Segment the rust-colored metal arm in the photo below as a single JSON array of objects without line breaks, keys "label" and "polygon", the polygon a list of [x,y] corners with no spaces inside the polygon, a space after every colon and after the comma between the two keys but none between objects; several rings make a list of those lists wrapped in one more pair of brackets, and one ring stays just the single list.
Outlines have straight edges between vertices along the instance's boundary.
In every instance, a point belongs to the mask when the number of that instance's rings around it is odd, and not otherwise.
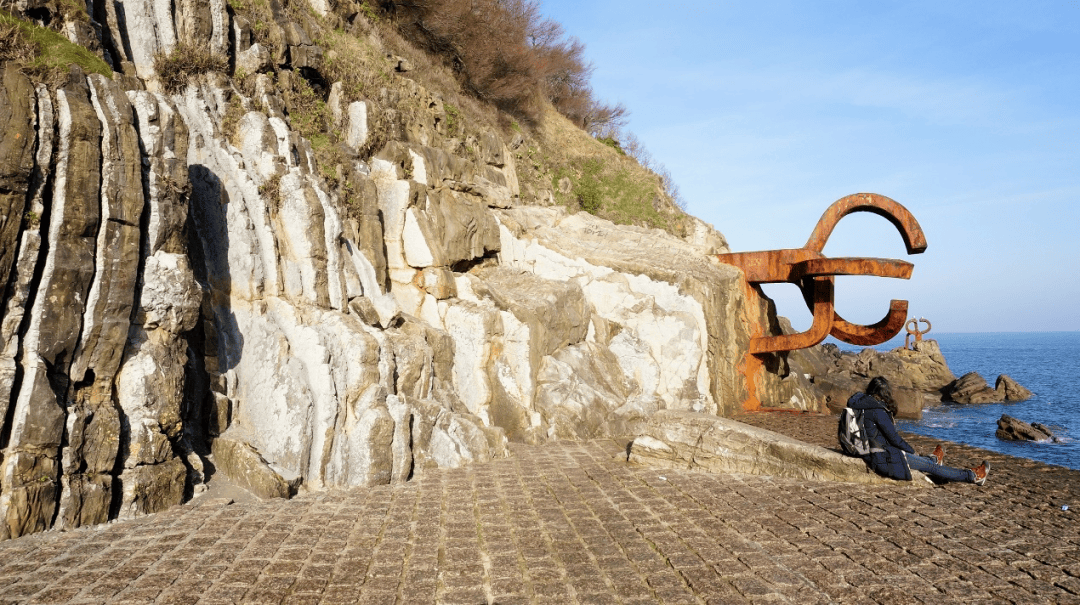
[{"label": "rust-colored metal arm", "polygon": [[842,275],[859,276],[872,276],[909,279],[912,273],[914,265],[908,262],[894,259],[845,257],[837,258],[827,258],[821,257],[796,264],[792,269],[791,274],[796,280],[806,276]]},{"label": "rust-colored metal arm", "polygon": [[834,313],[834,277],[816,277],[809,279],[809,286],[803,286],[805,292],[810,289],[810,300],[808,304],[813,312],[813,323],[810,329],[804,332],[794,334],[752,338],[750,344],[749,353],[756,354],[795,350],[810,347],[823,341],[832,329]]},{"label": "rust-colored metal arm", "polygon": [[821,253],[834,228],[843,217],[855,212],[870,212],[886,218],[895,226],[902,236],[908,254],[918,254],[924,252],[927,246],[925,236],[918,222],[904,206],[885,196],[871,193],[860,193],[847,196],[835,202],[825,211],[808,240],[804,248]]},{"label": "rust-colored metal arm", "polygon": [[879,344],[888,340],[899,333],[904,324],[908,308],[908,301],[891,299],[889,313],[881,320],[868,326],[849,323],[837,314],[834,313],[833,324],[830,334],[839,340],[853,344],[863,346]]},{"label": "rust-colored metal arm", "polygon": [[908,301],[892,300],[889,311],[883,319],[869,326],[849,323],[834,312],[834,275],[861,275],[909,279],[915,266],[907,261],[879,258],[827,258],[821,254],[825,244],[840,219],[854,212],[872,212],[889,220],[901,234],[909,254],[922,253],[927,246],[924,234],[918,223],[907,209],[888,197],[870,193],[861,193],[844,197],[830,205],[819,221],[804,248],[723,254],[715,256],[722,262],[738,266],[750,284],[773,283],[792,283],[799,286],[808,307],[813,312],[814,320],[810,330],[797,334],[751,338],[750,350],[752,354],[786,351],[809,347],[820,342],[829,334],[843,341],[859,345],[879,344],[895,336],[905,324]]}]

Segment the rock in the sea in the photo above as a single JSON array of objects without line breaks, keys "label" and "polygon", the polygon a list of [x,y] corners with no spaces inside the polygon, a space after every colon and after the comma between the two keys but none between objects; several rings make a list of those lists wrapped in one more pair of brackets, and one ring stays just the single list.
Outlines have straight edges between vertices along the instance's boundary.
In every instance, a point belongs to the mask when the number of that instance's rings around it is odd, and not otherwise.
[{"label": "rock in the sea", "polygon": [[1039,423],[1028,423],[1004,414],[997,422],[998,428],[995,434],[997,438],[1004,440],[1019,441],[1059,442],[1058,438],[1045,426]]},{"label": "rock in the sea", "polygon": [[867,348],[857,353],[840,350],[835,344],[826,344],[789,353],[788,360],[792,372],[812,376],[813,392],[819,399],[820,407],[827,407],[834,412],[839,412],[852,394],[864,390],[872,377],[883,376],[889,380],[899,408],[897,417],[909,419],[920,419],[924,405],[941,402],[941,389],[955,380],[936,341],[926,340],[916,343],[913,349],[898,348],[888,352]]},{"label": "rock in the sea", "polygon": [[991,389],[982,376],[975,372],[969,372],[951,383],[942,390],[944,400],[967,404],[977,404],[999,402],[1004,400],[1004,392]]},{"label": "rock in the sea", "polygon": [[1019,384],[1009,376],[1003,374],[998,377],[995,385],[995,389],[1002,397],[1006,401],[1026,401],[1034,395],[1031,391]]}]

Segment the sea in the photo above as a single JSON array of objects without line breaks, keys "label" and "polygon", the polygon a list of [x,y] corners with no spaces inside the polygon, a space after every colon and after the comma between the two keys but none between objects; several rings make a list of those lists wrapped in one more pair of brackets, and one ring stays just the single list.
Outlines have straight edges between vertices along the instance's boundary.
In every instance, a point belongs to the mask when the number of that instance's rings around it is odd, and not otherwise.
[{"label": "sea", "polygon": [[[924,409],[922,419],[918,421],[903,420],[898,423],[901,430],[1075,469],[1080,469],[1080,331],[1073,332],[931,333],[923,337],[938,342],[951,371],[958,377],[973,370],[983,376],[992,388],[999,374],[1006,374],[1035,394],[1028,401],[972,405],[947,403]],[[1028,422],[1037,422],[1048,426],[1061,442],[1016,442],[1000,440],[995,435],[998,419],[1004,414]],[[885,352],[904,345],[904,340],[902,335],[874,348]],[[830,339],[843,350],[856,351],[863,349]]]}]

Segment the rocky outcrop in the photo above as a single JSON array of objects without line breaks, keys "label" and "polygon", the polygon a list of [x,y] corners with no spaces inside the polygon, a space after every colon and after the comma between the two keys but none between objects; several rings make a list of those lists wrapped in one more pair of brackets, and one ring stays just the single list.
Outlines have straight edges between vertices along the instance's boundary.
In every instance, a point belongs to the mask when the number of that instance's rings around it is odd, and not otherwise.
[{"label": "rocky outcrop", "polygon": [[1059,440],[1050,429],[1039,423],[1028,423],[1004,414],[997,421],[998,427],[995,434],[998,439],[1013,441],[1059,442]]},{"label": "rocky outcrop", "polygon": [[503,236],[501,261],[513,269],[556,281],[577,281],[593,312],[586,338],[612,351],[624,375],[635,383],[633,406],[643,412],[659,409],[682,409],[730,414],[745,398],[745,382],[737,367],[749,336],[741,315],[745,301],[739,289],[740,275],[733,267],[708,261],[699,247],[652,230],[618,227],[584,213],[569,215],[559,209],[523,208],[499,212]]},{"label": "rocky outcrop", "polygon": [[112,517],[153,512],[179,502],[184,497],[187,469],[177,456],[184,451],[181,411],[187,346],[179,335],[194,325],[202,292],[191,276],[183,249],[168,250],[167,237],[154,244],[144,237],[144,212],[179,214],[183,226],[187,203],[152,187],[147,198],[142,150],[152,144],[139,134],[135,112],[127,94],[114,82],[74,71],[67,83],[51,93],[40,86],[32,98],[38,135],[28,202],[30,220],[24,220],[15,266],[8,283],[3,322],[5,372],[3,378],[5,433],[0,488],[1,537],[12,537],[51,526],[68,527],[104,521]]},{"label": "rocky outcrop", "polygon": [[[50,89],[6,68],[0,102],[0,287],[0,539],[153,513],[195,496],[217,472],[268,498],[298,491],[404,482],[431,467],[451,467],[506,455],[508,439],[529,442],[636,433],[660,410],[726,414],[737,410],[750,391],[740,363],[750,337],[747,318],[769,313],[746,297],[738,270],[707,259],[727,246],[715,229],[693,220],[685,238],[522,202],[515,160],[500,132],[485,126],[448,128],[443,100],[393,69],[363,96],[355,82],[319,83],[325,63],[310,13],[271,5],[273,15],[259,32],[224,2],[128,3],[123,6],[90,3],[102,35],[96,48],[118,73],[112,80],[73,69],[65,81]],[[181,43],[230,55],[246,73],[193,75],[184,90],[166,95],[154,70],[153,53],[171,51]],[[319,88],[337,139],[303,137],[298,90]],[[769,393],[802,393],[803,383]]]},{"label": "rocky outcrop", "polygon": [[[914,342],[911,349],[899,348],[886,352],[865,348],[857,353],[840,350],[836,345],[826,344],[788,353],[778,364],[782,367],[786,361],[787,371],[776,374],[787,377],[780,384],[790,383],[789,389],[811,402],[802,409],[828,409],[839,412],[852,394],[864,390],[869,380],[876,376],[885,376],[890,382],[898,405],[900,418],[920,419],[924,407],[947,401],[964,404],[1027,400],[1032,393],[1005,375],[1000,375],[994,389],[978,373],[970,372],[957,379],[951,372],[937,342],[928,339]],[[791,329],[782,321],[785,331]]]},{"label": "rocky outcrop", "polygon": [[948,385],[943,391],[945,399],[952,402],[968,404],[978,404],[1004,401],[1004,392],[1000,393],[994,389],[990,388],[985,379],[976,372],[969,372]]},{"label": "rocky outcrop", "polygon": [[975,372],[969,372],[943,388],[942,393],[945,400],[965,404],[977,404],[1007,401],[1023,401],[1028,399],[1033,395],[1030,391],[1017,383],[1006,375],[1000,375],[996,382],[996,388],[991,388],[983,377]]},{"label": "rocky outcrop", "polygon": [[1009,376],[1003,374],[999,375],[995,383],[995,391],[1001,396],[1004,401],[1026,401],[1034,395],[1031,391],[1019,384]]},{"label": "rocky outcrop", "polygon": [[[697,469],[711,472],[757,474],[806,480],[822,480],[872,484],[896,483],[871,472],[861,459],[845,456],[838,452],[809,444],[769,431],[724,418],[692,412],[663,411],[653,415],[640,433],[629,446],[628,460],[633,463],[660,468]],[[924,481],[914,481],[915,485],[924,486]]]},{"label": "rocky outcrop", "polygon": [[837,412],[845,407],[849,396],[865,389],[870,379],[876,376],[885,376],[890,382],[899,408],[898,417],[913,419],[921,418],[922,409],[929,404],[941,402],[941,389],[955,380],[941,352],[937,342],[931,339],[915,342],[912,349],[899,348],[885,353],[868,347],[857,353],[842,351],[834,344],[826,344],[790,353],[787,360],[791,374],[802,377],[809,385],[803,391],[806,397],[816,402],[821,408]]}]

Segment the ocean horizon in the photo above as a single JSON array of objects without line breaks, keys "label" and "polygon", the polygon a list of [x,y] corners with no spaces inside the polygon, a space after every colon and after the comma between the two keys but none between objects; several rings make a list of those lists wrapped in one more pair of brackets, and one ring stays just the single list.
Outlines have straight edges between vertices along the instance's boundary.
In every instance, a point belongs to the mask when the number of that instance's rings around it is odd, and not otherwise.
[{"label": "ocean horizon", "polygon": [[[1080,331],[979,332],[938,333],[931,331],[923,339],[937,341],[952,373],[958,377],[971,371],[978,372],[992,387],[999,374],[1006,374],[1033,392],[1033,397],[1025,402],[1008,402],[984,404],[963,404],[947,403],[925,408],[920,421],[901,420],[898,424],[902,430],[948,441],[961,443],[1009,455],[1080,470],[1080,335]],[[1003,441],[996,437],[997,421],[1004,414],[1028,422],[1038,422],[1050,428],[1061,441],[1057,443]],[[869,348],[888,351],[904,346],[903,333],[884,343]],[[837,341],[831,337],[825,342],[833,342],[843,350],[858,351],[864,348]]]}]

